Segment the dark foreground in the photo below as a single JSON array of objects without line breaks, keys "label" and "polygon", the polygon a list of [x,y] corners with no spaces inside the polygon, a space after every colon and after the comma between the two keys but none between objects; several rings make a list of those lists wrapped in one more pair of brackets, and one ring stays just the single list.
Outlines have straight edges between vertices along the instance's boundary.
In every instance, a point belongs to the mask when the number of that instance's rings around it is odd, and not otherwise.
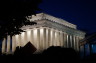
[{"label": "dark foreground", "polygon": [[0,55],[0,62],[5,63],[5,62],[8,63],[6,62],[11,63],[15,63],[13,62],[19,63],[17,62],[21,63],[26,62],[27,63],[31,63],[29,62],[34,63],[38,62],[41,63],[71,63],[69,62],[74,63],[84,63],[82,62],[86,63],[85,62],[89,63],[93,63],[94,60],[94,63],[96,62],[96,56],[95,55],[93,56],[89,56],[85,58],[81,59],[79,55],[81,55],[79,53],[74,50],[70,48],[66,48],[56,47],[51,47],[41,53],[35,54],[31,54],[33,53],[32,49],[28,48],[25,48],[25,51],[24,49],[18,50],[17,48],[14,54],[15,55]]}]

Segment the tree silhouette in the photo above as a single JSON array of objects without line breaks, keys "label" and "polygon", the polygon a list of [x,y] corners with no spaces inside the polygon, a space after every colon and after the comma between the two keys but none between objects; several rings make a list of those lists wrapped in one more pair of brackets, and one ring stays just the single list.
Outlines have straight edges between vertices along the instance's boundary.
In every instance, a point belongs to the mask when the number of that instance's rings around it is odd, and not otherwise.
[{"label": "tree silhouette", "polygon": [[0,0],[0,38],[2,38],[8,35],[12,35],[11,36],[15,34],[18,34],[24,30],[19,29],[24,25],[32,25],[37,23],[34,22],[29,22],[26,18],[26,17],[36,13],[36,11],[37,11],[41,10],[38,8],[38,5],[43,1],[41,0]]}]

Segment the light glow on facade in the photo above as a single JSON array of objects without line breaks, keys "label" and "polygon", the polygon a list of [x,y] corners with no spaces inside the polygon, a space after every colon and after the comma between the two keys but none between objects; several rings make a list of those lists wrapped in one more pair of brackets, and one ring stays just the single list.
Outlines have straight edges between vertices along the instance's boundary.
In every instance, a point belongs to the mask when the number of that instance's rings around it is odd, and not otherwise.
[{"label": "light glow on facade", "polygon": [[[45,49],[49,48],[51,46],[59,46],[68,48],[70,43],[71,45],[70,47],[74,46],[73,48],[77,50],[77,49],[79,46],[79,37],[77,41],[77,36],[80,37],[82,37],[82,40],[85,36],[85,33],[77,30],[75,25],[67,22],[63,20],[57,18],[53,19],[53,17],[49,15],[45,14],[40,14],[40,16],[36,16],[38,15],[35,16],[31,19],[29,19],[31,22],[34,21],[38,23],[36,25],[28,26],[23,26],[21,29],[25,31],[18,35],[15,35],[12,40],[12,41],[14,41],[12,45],[12,48],[11,48],[10,48],[11,42],[11,40],[7,39],[6,39],[3,41],[2,46],[2,53],[6,52],[6,50],[7,49],[8,51],[7,52],[10,52],[10,49],[13,49],[12,50],[12,52],[14,52],[16,47],[18,46],[22,46],[22,47],[26,45],[29,41],[37,48],[37,51],[43,51]],[[3,44],[6,44],[7,41],[7,47],[7,48],[4,47],[6,46]],[[42,17],[41,16],[44,16],[44,18],[42,21]],[[72,35],[74,35],[74,38],[71,37],[73,37]],[[4,41],[6,41],[5,43]],[[70,33],[71,31],[71,34]],[[74,43],[76,44],[73,44]]]},{"label": "light glow on facade", "polygon": [[37,29],[34,29],[33,32],[33,43],[36,48],[37,48]]},{"label": "light glow on facade", "polygon": [[16,46],[19,46],[19,35],[15,35],[16,41]]}]

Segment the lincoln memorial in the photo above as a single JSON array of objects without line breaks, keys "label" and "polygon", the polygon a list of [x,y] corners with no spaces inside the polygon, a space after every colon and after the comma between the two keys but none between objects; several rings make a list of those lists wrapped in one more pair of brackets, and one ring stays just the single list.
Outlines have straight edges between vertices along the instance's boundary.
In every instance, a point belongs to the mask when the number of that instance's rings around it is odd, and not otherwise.
[{"label": "lincoln memorial", "polygon": [[36,52],[40,52],[41,50],[41,52],[51,46],[60,46],[66,48],[72,48],[76,50],[77,51],[79,51],[79,43],[80,43],[79,41],[83,39],[84,37],[85,39],[85,35],[86,33],[79,30],[77,30],[77,26],[66,21],[60,18],[57,18],[53,16],[43,13],[40,13],[35,15],[29,16],[27,17],[28,21],[29,19],[31,23],[33,21],[37,23],[38,24],[32,25],[22,26],[24,27],[20,28],[26,32],[20,32],[22,33],[14,36],[13,35],[11,40],[10,36],[6,36],[8,37],[2,41],[2,53],[9,54],[14,53],[14,50],[15,52],[17,46],[22,47],[24,46],[30,41],[36,48],[37,49]]}]

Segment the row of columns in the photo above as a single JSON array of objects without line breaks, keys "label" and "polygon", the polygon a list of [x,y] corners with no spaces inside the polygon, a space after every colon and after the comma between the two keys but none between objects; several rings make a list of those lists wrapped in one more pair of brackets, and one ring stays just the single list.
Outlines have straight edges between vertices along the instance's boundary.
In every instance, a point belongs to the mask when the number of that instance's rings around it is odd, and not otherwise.
[{"label": "row of columns", "polygon": [[80,50],[81,58],[85,58],[87,56],[92,54],[92,44],[87,43],[85,44],[80,46]]},{"label": "row of columns", "polygon": [[[37,49],[37,51],[41,51],[48,48],[48,47],[53,46],[58,46],[70,48],[68,47],[73,48],[76,50],[79,50],[79,37],[78,37],[74,35],[68,35],[67,33],[53,29],[49,28],[37,28],[39,29],[35,28],[31,30],[26,30],[26,32],[22,32],[22,33],[18,35],[12,36],[12,38],[11,40],[9,35],[6,40],[5,37],[2,43],[2,53],[6,53],[5,52],[7,53],[14,52],[17,46],[21,46],[22,47],[26,45],[26,43],[30,41]],[[11,48],[10,46],[12,45],[12,51],[10,50]],[[7,46],[6,44],[7,42]],[[11,43],[12,41],[12,44]]]}]

